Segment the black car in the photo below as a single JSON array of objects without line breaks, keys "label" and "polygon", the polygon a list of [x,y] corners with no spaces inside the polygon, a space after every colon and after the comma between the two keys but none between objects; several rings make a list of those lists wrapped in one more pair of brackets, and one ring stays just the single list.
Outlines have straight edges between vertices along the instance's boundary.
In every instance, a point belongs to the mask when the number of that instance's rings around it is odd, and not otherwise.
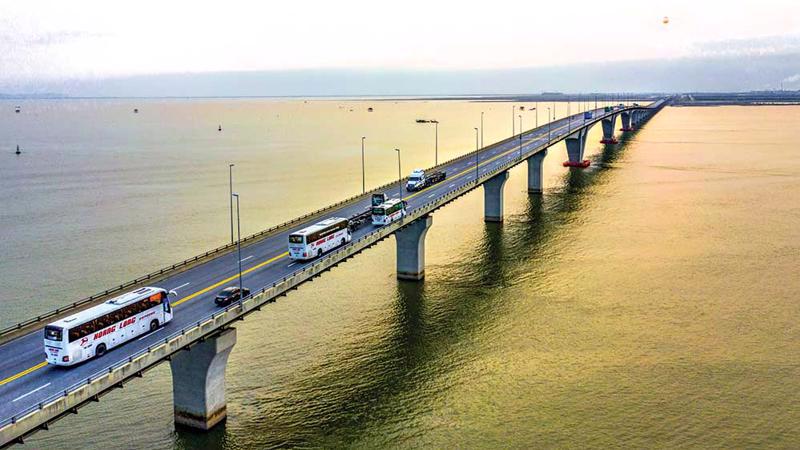
[{"label": "black car", "polygon": [[243,287],[242,290],[244,295],[240,296],[238,286],[231,286],[227,287],[218,293],[215,298],[215,303],[220,306],[225,306],[230,304],[233,302],[238,300],[243,297],[247,297],[250,293],[249,289]]}]

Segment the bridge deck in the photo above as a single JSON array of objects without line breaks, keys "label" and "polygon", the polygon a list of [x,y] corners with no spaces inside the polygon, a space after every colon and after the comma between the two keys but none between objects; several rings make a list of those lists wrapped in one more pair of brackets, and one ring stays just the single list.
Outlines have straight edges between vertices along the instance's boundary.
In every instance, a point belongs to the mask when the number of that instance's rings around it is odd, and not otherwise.
[{"label": "bridge deck", "polygon": [[[164,338],[186,327],[208,319],[211,314],[222,309],[214,304],[213,298],[217,291],[226,285],[235,284],[238,275],[236,260],[237,254],[233,252],[219,256],[161,281],[158,285],[168,289],[177,289],[179,294],[173,301],[175,312],[173,321],[157,331],[114,349],[104,356],[73,367],[65,368],[49,366],[45,363],[41,328],[0,346],[0,430],[23,415],[39,409],[42,403],[47,403],[85,382],[87,378],[124,363],[147,348],[164,342]],[[322,219],[316,218],[306,223],[300,222],[290,226],[244,248],[242,254],[243,284],[254,292],[303,271],[319,261],[295,262],[289,260],[287,252],[288,233]],[[475,188],[475,157],[473,152],[441,166],[449,174],[445,181],[415,193],[403,193],[411,213],[419,213],[436,199],[445,197],[460,189],[465,192]],[[485,147],[479,153],[481,176],[520,163],[518,137]],[[582,114],[571,116],[569,125],[567,119],[560,119],[551,125],[552,143],[559,141],[576,129],[596,123],[609,114],[618,114],[619,110],[605,115],[602,110],[596,110],[594,119],[584,122]],[[548,125],[523,133],[522,155],[526,157],[548,148]],[[369,205],[370,200],[368,192],[363,198],[327,212],[326,216],[348,217]],[[370,224],[353,233],[353,244],[375,230]],[[399,197],[398,182],[385,189],[392,199]]]}]

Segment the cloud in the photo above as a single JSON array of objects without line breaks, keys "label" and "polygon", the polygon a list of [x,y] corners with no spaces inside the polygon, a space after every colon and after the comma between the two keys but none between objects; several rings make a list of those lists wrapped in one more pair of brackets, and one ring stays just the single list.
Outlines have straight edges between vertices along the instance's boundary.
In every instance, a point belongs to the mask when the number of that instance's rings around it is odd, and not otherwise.
[{"label": "cloud", "polygon": [[28,45],[53,45],[66,43],[78,40],[107,37],[107,34],[99,33],[94,33],[79,31],[63,30],[61,31],[51,32],[30,36],[27,40]]},{"label": "cloud", "polygon": [[695,43],[691,49],[693,54],[700,56],[757,56],[787,54],[800,52],[800,34],[794,34],[790,35],[779,35],[755,38],[739,39],[733,39],[701,42]]},{"label": "cloud", "polygon": [[800,74],[794,74],[794,75],[787,77],[782,80],[782,83],[790,84],[800,82]]},{"label": "cloud", "polygon": [[92,39],[108,37],[110,34],[100,33],[96,33],[73,30],[64,30],[34,34],[25,34],[13,29],[6,28],[5,32],[0,31],[0,43],[9,46],[13,45],[22,50],[32,50],[32,47],[47,46],[62,44],[88,39]]}]

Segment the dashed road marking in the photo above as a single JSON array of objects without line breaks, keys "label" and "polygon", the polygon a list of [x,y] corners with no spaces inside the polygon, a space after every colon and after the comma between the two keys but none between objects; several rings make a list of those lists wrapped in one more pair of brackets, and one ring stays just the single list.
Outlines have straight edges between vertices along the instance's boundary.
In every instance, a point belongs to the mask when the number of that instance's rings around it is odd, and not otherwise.
[{"label": "dashed road marking", "polygon": [[51,385],[51,383],[48,383],[35,389],[12,400],[12,402],[15,402],[24,398],[34,393]]}]

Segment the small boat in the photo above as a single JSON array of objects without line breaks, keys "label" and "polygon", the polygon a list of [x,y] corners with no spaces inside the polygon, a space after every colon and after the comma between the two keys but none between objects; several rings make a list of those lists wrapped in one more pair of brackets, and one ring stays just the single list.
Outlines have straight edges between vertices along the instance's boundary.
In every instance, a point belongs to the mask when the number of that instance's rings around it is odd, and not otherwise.
[{"label": "small boat", "polygon": [[218,127],[218,131],[220,131],[221,133],[222,129],[221,125],[220,124]]},{"label": "small boat", "polygon": [[417,118],[416,123],[428,123],[429,121],[425,119],[418,119]]},{"label": "small boat", "polygon": [[22,112],[21,111],[21,107],[20,106],[16,106],[15,108],[15,112],[18,113]]},{"label": "small boat", "polygon": [[374,111],[372,107],[370,107],[366,110],[369,112],[373,112]]},{"label": "small boat", "polygon": [[133,112],[136,113],[138,113],[139,112],[138,108],[134,108]]},{"label": "small boat", "polygon": [[21,152],[19,145],[16,146],[16,150],[15,154],[20,156]]}]

